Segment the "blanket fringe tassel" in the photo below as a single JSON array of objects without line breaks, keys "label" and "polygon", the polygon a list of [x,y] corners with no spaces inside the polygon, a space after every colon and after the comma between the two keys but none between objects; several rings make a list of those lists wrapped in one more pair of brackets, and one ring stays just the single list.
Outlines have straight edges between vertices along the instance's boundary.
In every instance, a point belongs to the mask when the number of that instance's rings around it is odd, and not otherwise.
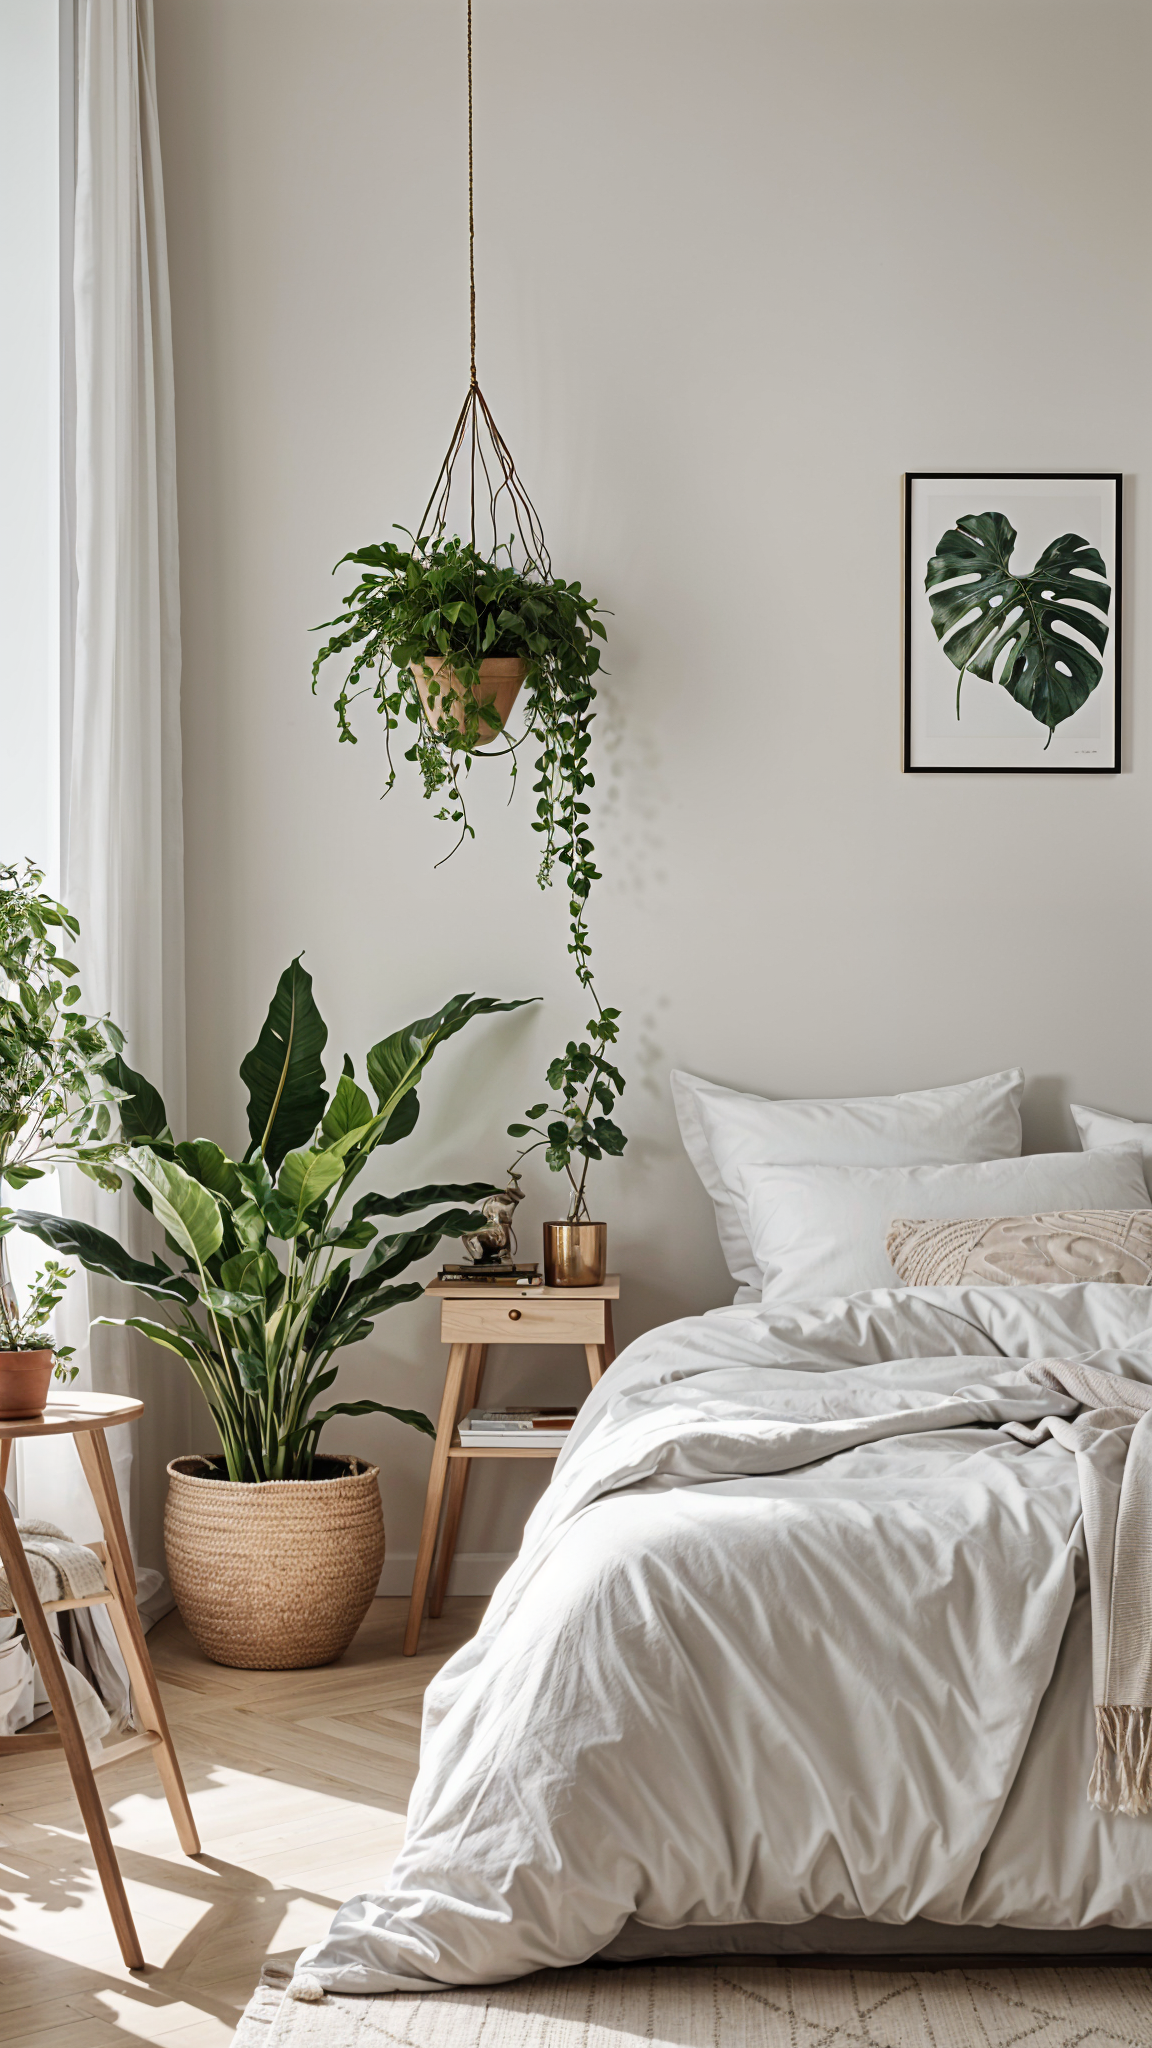
[{"label": "blanket fringe tassel", "polygon": [[307,1971],[297,1973],[289,1983],[287,1995],[294,2000],[305,2003],[316,2004],[325,2002],[325,1990],[318,1977]]},{"label": "blanket fringe tassel", "polygon": [[1104,1811],[1139,1816],[1152,1811],[1152,1709],[1144,1707],[1096,1705],[1097,1754],[1088,1789],[1088,1801]]}]

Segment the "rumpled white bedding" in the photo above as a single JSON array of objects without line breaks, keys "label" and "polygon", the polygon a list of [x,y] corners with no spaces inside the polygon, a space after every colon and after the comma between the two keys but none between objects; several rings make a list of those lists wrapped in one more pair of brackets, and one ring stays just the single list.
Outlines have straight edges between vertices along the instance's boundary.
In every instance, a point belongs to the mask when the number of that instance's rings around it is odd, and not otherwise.
[{"label": "rumpled white bedding", "polygon": [[1026,1447],[997,1425],[1074,1411],[1067,1398],[1021,1380],[1012,1361],[1091,1356],[1104,1369],[1152,1382],[1152,1290],[1102,1285],[1043,1288],[887,1290],[806,1307],[734,1307],[655,1330],[628,1349],[589,1398],[478,1635],[447,1664],[426,1695],[420,1772],[388,1892],[352,1899],[298,1966],[299,1985],[369,1993],[499,1980],[595,1955],[632,1919],[657,1929],[704,1923],[798,1924],[815,1916],[1049,1928],[1152,1926],[1152,1820],[1101,1814],[1085,1800],[1092,1714],[1085,1555],[1075,1459],[1050,1439]]}]

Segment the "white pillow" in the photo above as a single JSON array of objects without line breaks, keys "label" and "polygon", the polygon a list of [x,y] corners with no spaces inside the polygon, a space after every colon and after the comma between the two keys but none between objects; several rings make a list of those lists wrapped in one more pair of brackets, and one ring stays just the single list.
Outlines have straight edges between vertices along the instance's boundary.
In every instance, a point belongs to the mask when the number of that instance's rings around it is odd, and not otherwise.
[{"label": "white pillow", "polygon": [[901,1284],[887,1256],[886,1239],[894,1219],[940,1220],[1035,1214],[1056,1210],[1149,1208],[1138,1144],[1085,1153],[1047,1154],[972,1164],[876,1168],[862,1167],[794,1166],[746,1170],[745,1189],[752,1225],[752,1243],[762,1271],[764,1301],[837,1296]]},{"label": "white pillow", "polygon": [[963,1084],[884,1097],[773,1100],[733,1091],[678,1070],[670,1074],[672,1090],[684,1148],[714,1203],[721,1247],[733,1279],[758,1290],[761,1278],[750,1240],[750,1225],[739,1176],[746,1168],[804,1164],[893,1166],[1019,1157],[1021,1146],[1020,1102],[1024,1084],[1023,1070],[1016,1068]]},{"label": "white pillow", "polygon": [[1143,1123],[1072,1103],[1071,1112],[1085,1151],[1094,1151],[1138,1141],[1142,1151],[1145,1181],[1152,1196],[1152,1123]]}]

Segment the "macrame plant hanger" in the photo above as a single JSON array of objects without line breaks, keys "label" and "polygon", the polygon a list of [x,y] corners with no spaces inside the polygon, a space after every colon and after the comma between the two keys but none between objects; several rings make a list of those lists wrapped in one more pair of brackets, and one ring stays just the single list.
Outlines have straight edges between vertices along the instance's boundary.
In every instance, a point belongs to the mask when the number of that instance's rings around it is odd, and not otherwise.
[{"label": "macrame plant hanger", "polygon": [[[469,492],[469,536],[474,549],[477,545],[477,498],[480,493],[482,534],[494,554],[502,545],[510,550],[517,539],[523,555],[522,568],[549,578],[552,569],[539,516],[517,474],[514,459],[498,428],[477,379],[473,119],[472,0],[467,0],[468,216],[469,242],[470,383],[431,495],[420,522],[419,538],[421,545],[436,545],[446,534],[453,485],[461,452],[467,448]],[[514,530],[505,536],[501,531],[502,523],[510,518]],[[483,513],[487,499],[487,522]]]}]

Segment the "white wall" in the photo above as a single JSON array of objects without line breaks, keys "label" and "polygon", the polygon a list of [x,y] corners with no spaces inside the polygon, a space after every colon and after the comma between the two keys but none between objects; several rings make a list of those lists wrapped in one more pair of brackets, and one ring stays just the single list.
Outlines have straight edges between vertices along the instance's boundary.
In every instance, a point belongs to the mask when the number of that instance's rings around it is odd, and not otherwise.
[{"label": "white wall", "polygon": [[[606,876],[592,907],[602,995],[623,1007],[628,1155],[595,1182],[625,1286],[622,1334],[717,1303],[726,1290],[708,1205],[679,1149],[665,1077],[673,1064],[774,1094],[913,1088],[1024,1062],[1029,1146],[1073,1144],[1067,1097],[1152,1115],[1146,535],[1152,309],[1148,245],[1152,12],[1143,1],[976,0],[961,11],[933,0],[476,0],[480,377],[546,521],[554,559],[613,608],[595,824]],[[381,805],[382,751],[368,715],[358,749],[338,748],[328,698],[309,696],[310,628],[337,609],[329,567],[344,550],[419,516],[467,380],[463,0],[156,0],[178,390],[185,669],[190,1101],[196,1128],[241,1141],[241,1094],[233,1078],[281,967],[303,945],[339,1056],[462,988],[545,996],[539,1016],[476,1027],[433,1068],[404,1180],[500,1172],[506,1122],[537,1096],[542,1065],[584,1018],[567,966],[563,897],[537,895],[527,786],[509,811],[498,775],[473,777],[479,841],[434,873],[444,841],[407,777]],[[1125,774],[1118,780],[900,775],[900,472],[977,467],[1126,471]],[[443,1366],[431,1307],[396,1312],[346,1370],[345,1391],[435,1406]],[[417,1531],[427,1446],[393,1425],[353,1424],[334,1437],[380,1455],[397,1586]],[[471,1554],[509,1549],[535,1483],[506,1469],[474,1483],[460,1545]],[[507,1354],[489,1382],[496,1399],[534,1385],[523,1355]],[[577,1357],[542,1362],[558,1398],[580,1389]],[[555,1203],[538,1174],[524,1249]]]}]

